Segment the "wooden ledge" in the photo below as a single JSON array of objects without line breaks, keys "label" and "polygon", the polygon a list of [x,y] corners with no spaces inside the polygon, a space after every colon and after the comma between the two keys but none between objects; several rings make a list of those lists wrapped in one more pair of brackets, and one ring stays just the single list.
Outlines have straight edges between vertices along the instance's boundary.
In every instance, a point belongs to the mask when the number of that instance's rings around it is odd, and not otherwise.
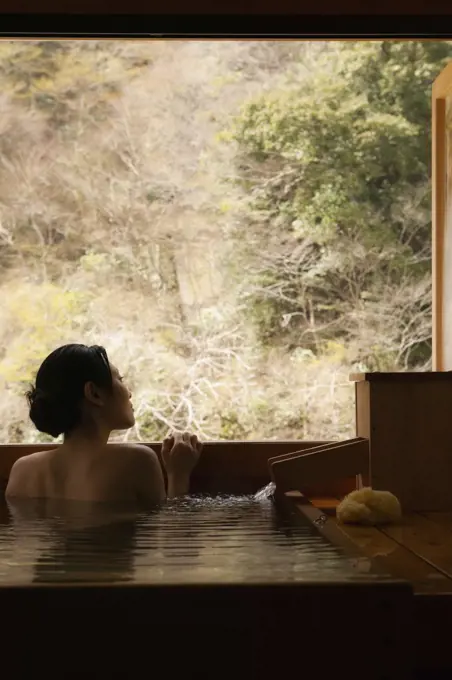
[{"label": "wooden ledge", "polygon": [[[268,460],[281,455],[285,456],[295,451],[299,453],[329,443],[318,441],[304,441],[300,440],[272,441],[214,441],[206,442],[199,462],[192,476],[191,492],[196,493],[215,493],[252,494],[270,482]],[[21,457],[39,451],[55,448],[56,444],[10,445],[0,445],[0,494],[6,486],[12,465]],[[353,476],[346,476],[340,479],[335,479],[326,484],[322,481],[305,489],[307,494],[314,497],[343,496],[357,487]],[[159,456],[162,442],[146,442]]]}]

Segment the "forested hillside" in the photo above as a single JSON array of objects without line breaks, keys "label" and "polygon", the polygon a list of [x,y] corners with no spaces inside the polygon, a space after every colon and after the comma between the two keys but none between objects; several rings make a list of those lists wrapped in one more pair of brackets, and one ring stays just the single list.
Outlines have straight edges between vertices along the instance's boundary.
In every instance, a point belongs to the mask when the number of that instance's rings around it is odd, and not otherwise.
[{"label": "forested hillside", "polygon": [[42,358],[59,344],[77,341],[102,344],[125,375],[133,392],[137,426],[121,438],[149,440],[162,438],[170,427],[188,428],[207,439],[340,438],[354,433],[353,389],[347,374],[357,370],[429,370],[431,347],[430,100],[432,80],[452,56],[452,42],[231,42],[0,41],[1,112],[0,130],[0,441],[47,441],[29,425],[24,394]]}]

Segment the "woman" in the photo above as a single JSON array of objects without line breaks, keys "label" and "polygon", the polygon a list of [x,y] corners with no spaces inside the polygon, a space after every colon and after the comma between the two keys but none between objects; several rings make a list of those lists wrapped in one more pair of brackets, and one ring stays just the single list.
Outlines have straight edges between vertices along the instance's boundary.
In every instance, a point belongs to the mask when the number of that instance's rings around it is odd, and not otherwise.
[{"label": "woman", "polygon": [[117,503],[133,503],[141,506],[154,505],[168,498],[186,494],[189,489],[190,475],[200,456],[201,446],[196,436],[188,433],[174,435],[164,440],[162,447],[162,459],[168,476],[168,488],[166,493],[162,471],[157,455],[148,447],[138,444],[107,444],[111,431],[131,428],[135,422],[130,393],[118,371],[109,361],[104,347],[70,344],[57,349],[44,360],[36,376],[36,384],[27,395],[31,419],[39,431],[47,433],[54,437],[64,434],[64,443],[54,450],[38,452],[18,459],[12,469],[6,491],[6,499],[38,498]]}]

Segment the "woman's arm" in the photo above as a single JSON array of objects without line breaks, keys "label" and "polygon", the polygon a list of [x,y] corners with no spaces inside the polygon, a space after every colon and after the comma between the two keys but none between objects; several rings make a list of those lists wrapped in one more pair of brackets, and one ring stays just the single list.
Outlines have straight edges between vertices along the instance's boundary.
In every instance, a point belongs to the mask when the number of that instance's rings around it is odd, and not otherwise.
[{"label": "woman's arm", "polygon": [[190,479],[190,475],[186,475],[174,473],[170,473],[172,474],[168,474],[168,485],[167,494],[168,498],[173,498],[179,496],[187,495],[189,493]]},{"label": "woman's arm", "polygon": [[134,445],[135,455],[132,468],[133,470],[133,485],[136,491],[137,499],[140,505],[156,505],[163,502],[166,498],[164,479],[160,463],[157,455],[153,450],[146,446],[142,445]]}]

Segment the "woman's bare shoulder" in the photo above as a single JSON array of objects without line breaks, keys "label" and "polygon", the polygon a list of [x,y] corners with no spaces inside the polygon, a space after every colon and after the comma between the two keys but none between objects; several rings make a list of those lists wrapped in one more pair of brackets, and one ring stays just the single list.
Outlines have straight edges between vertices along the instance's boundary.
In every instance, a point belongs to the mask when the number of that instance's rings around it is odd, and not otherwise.
[{"label": "woman's bare shoulder", "polygon": [[144,444],[136,443],[114,443],[108,445],[109,451],[125,456],[136,459],[150,458],[151,459],[158,459],[156,452],[151,447]]},{"label": "woman's bare shoulder", "polygon": [[46,464],[50,458],[54,453],[53,449],[50,451],[39,451],[23,456],[16,460],[11,469],[5,496],[7,498],[15,495],[18,491],[22,492],[24,488],[28,487]]},{"label": "woman's bare shoulder", "polygon": [[148,445],[137,442],[130,442],[124,443],[116,442],[114,443],[109,443],[108,448],[112,450],[125,451],[153,451],[153,449]]},{"label": "woman's bare shoulder", "polygon": [[22,456],[16,460],[12,467],[11,472],[23,469],[25,467],[29,467],[41,463],[46,460],[50,459],[54,454],[56,450],[43,450]]},{"label": "woman's bare shoulder", "polygon": [[114,466],[124,474],[130,477],[134,483],[140,486],[143,480],[161,479],[162,473],[162,467],[157,454],[152,448],[143,444],[135,443],[128,443],[126,444],[112,444],[114,456],[117,462]]}]

